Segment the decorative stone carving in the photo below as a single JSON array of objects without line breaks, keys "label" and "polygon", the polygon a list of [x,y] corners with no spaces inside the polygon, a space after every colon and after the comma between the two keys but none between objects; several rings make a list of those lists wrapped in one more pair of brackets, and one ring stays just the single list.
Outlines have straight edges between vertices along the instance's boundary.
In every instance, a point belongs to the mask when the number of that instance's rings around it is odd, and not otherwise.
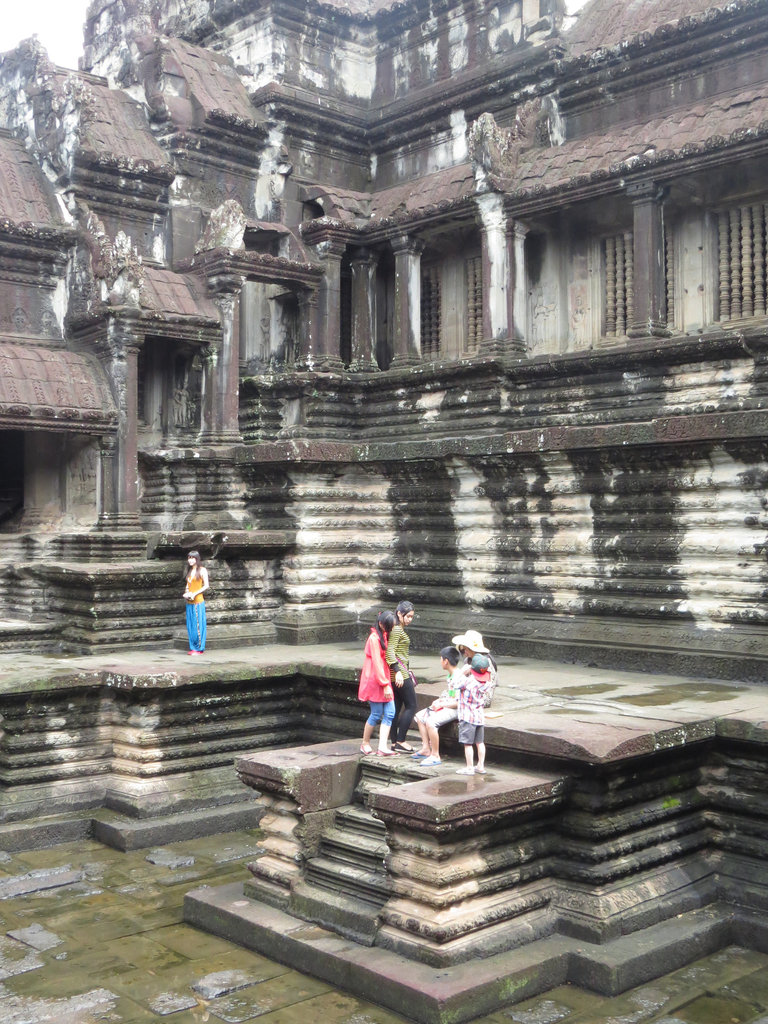
[{"label": "decorative stone carving", "polygon": [[489,181],[509,179],[514,177],[520,153],[534,145],[541,136],[539,128],[542,117],[542,100],[535,99],[522,104],[517,111],[514,124],[511,128],[501,128],[491,113],[484,113],[470,126],[468,146],[469,154],[474,166],[478,187],[485,185]]},{"label": "decorative stone carving", "polygon": [[199,253],[218,248],[224,248],[232,250],[244,250],[244,235],[247,219],[240,204],[234,199],[228,199],[211,212],[208,222],[202,235],[195,248],[195,252]]}]

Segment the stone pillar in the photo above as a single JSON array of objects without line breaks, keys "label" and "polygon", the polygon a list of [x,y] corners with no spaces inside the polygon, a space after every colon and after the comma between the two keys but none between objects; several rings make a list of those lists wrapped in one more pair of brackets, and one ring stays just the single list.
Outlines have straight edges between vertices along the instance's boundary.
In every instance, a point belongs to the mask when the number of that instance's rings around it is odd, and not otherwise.
[{"label": "stone pillar", "polygon": [[318,327],[314,352],[308,352],[306,361],[309,369],[324,371],[342,371],[344,367],[340,354],[341,332],[341,261],[346,248],[346,244],[331,238],[319,244],[315,249],[322,262],[324,271],[318,294]]},{"label": "stone pillar", "polygon": [[511,315],[511,349],[516,354],[524,354],[526,349],[527,293],[527,278],[525,262],[525,241],[529,228],[521,222],[515,220],[508,228],[507,238],[508,250],[510,254],[511,282],[510,295]]},{"label": "stone pillar", "polygon": [[482,350],[489,354],[503,354],[507,349],[512,327],[512,314],[511,305],[512,289],[510,255],[507,230],[507,220],[502,197],[495,193],[486,193],[478,197],[477,202],[482,224],[482,297],[483,335]]},{"label": "stone pillar", "polygon": [[113,435],[105,435],[100,438],[99,447],[99,472],[97,490],[98,528],[108,529],[115,523],[118,509],[116,460],[117,450],[117,438]]},{"label": "stone pillar", "polygon": [[408,236],[401,236],[392,240],[391,244],[395,256],[394,339],[394,355],[391,365],[392,369],[421,362],[421,347],[420,343],[421,325],[420,321],[421,289],[420,260],[423,244],[419,241]]},{"label": "stone pillar", "polygon": [[670,334],[667,323],[663,210],[664,192],[653,183],[645,183],[629,188],[628,193],[632,199],[634,216],[633,223],[633,316],[627,331],[628,337],[666,336]]},{"label": "stone pillar", "polygon": [[[101,504],[98,526],[103,529],[135,529],[139,526],[138,506],[138,354],[144,340],[133,324],[123,321],[111,323],[109,337],[111,357],[111,373],[118,416],[116,444],[111,473],[112,482],[107,484]],[[104,488],[108,464],[105,455],[101,472],[101,484]]]},{"label": "stone pillar", "polygon": [[299,309],[301,336],[299,341],[300,349],[296,356],[296,363],[302,366],[310,366],[315,364],[318,340],[319,298],[318,289],[307,289],[299,293]]},{"label": "stone pillar", "polygon": [[239,429],[239,346],[240,316],[239,311],[241,280],[227,281],[226,286],[218,285],[213,297],[221,317],[221,338],[218,344],[211,345],[205,359],[203,386],[203,411],[199,441],[205,444],[230,444],[242,440]]},{"label": "stone pillar", "polygon": [[377,257],[366,250],[356,255],[351,261],[352,279],[352,361],[349,369],[366,372],[379,370],[375,355],[376,351],[376,279]]}]

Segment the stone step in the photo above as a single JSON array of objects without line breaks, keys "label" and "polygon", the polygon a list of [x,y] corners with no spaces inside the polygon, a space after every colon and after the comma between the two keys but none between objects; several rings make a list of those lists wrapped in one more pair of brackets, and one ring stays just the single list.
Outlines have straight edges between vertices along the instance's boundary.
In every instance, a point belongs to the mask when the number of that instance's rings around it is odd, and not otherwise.
[{"label": "stone step", "polygon": [[304,921],[310,921],[364,946],[372,946],[379,927],[379,906],[361,901],[357,896],[350,897],[335,889],[317,885],[305,879],[292,887],[289,912]]},{"label": "stone step", "polygon": [[384,841],[386,836],[386,829],[383,823],[372,815],[368,808],[360,805],[353,804],[336,809],[336,824],[340,827],[348,830],[352,830],[359,836],[364,836],[376,840]]},{"label": "stone step", "polygon": [[382,863],[381,871],[370,870],[350,864],[340,864],[337,860],[322,856],[312,857],[306,864],[305,877],[306,882],[330,892],[353,898],[369,905],[377,907],[382,906],[391,894]]},{"label": "stone step", "polygon": [[240,803],[217,807],[204,808],[189,812],[165,815],[137,820],[118,815],[108,811],[98,811],[92,816],[92,837],[107,845],[123,851],[163,845],[168,843],[257,827],[264,807],[252,799]]},{"label": "stone step", "polygon": [[59,626],[53,622],[33,622],[21,619],[2,619],[0,623],[0,651],[9,653],[17,651],[25,653],[52,651],[60,646],[60,633]]},{"label": "stone step", "polygon": [[374,865],[383,861],[389,851],[388,847],[383,838],[371,837],[349,828],[339,827],[338,817],[336,825],[323,834],[320,849],[322,855],[347,865],[360,866]]},{"label": "stone step", "polygon": [[361,767],[360,778],[355,791],[356,798],[363,804],[367,804],[369,795],[406,784],[434,777],[439,774],[440,768],[422,768],[419,762],[412,760],[408,754],[394,758],[364,757],[360,763]]},{"label": "stone step", "polygon": [[[277,642],[277,632],[273,622],[222,622],[212,615],[207,615],[208,624],[206,644],[206,649],[218,649],[225,650],[234,648],[273,644]],[[175,629],[172,645],[175,650],[188,650],[189,644],[186,629]]]}]

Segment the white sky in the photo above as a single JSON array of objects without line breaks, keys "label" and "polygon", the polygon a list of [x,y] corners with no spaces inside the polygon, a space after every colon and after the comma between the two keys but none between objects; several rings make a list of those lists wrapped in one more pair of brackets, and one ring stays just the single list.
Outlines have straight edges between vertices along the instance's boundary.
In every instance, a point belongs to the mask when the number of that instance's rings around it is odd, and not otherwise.
[{"label": "white sky", "polygon": [[[89,0],[4,0],[0,17],[0,53],[13,49],[21,40],[36,34],[54,62],[62,66],[76,69],[82,50],[83,26]],[[587,0],[566,0],[566,8],[569,14],[574,14]],[[624,0],[615,0],[621,4]]]},{"label": "white sky", "polygon": [[4,0],[0,17],[0,53],[13,49],[20,41],[36,34],[54,62],[66,67],[75,68],[82,51],[83,27],[88,0]]}]

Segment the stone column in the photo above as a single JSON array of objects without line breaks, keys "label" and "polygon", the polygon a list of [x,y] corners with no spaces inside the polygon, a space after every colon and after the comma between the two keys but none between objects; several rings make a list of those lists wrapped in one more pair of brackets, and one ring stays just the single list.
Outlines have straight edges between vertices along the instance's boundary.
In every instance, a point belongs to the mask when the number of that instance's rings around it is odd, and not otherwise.
[{"label": "stone column", "polygon": [[234,279],[225,283],[216,283],[213,299],[220,313],[221,323],[221,338],[218,344],[211,345],[205,359],[203,386],[203,411],[199,441],[205,444],[230,444],[242,440],[239,429],[239,346],[240,316],[239,311],[241,279]]},{"label": "stone column", "polygon": [[301,291],[298,296],[299,304],[300,330],[300,337],[299,342],[300,350],[296,355],[296,363],[301,366],[310,366],[316,364],[316,358],[318,339],[319,301],[318,289],[311,288]]},{"label": "stone column", "polygon": [[420,334],[421,296],[420,258],[424,243],[408,236],[400,236],[392,240],[391,244],[395,256],[394,339],[394,355],[391,365],[392,369],[421,362]]},{"label": "stone column", "polygon": [[627,190],[633,202],[633,315],[627,331],[628,337],[666,336],[670,334],[667,323],[663,207],[664,192],[653,183],[643,183]]},{"label": "stone column", "polygon": [[116,477],[117,438],[113,435],[103,435],[99,441],[99,469],[97,497],[98,525],[100,529],[109,529],[116,520],[118,507]]},{"label": "stone column", "polygon": [[516,354],[524,354],[526,349],[527,293],[527,277],[525,263],[525,240],[528,233],[528,227],[520,221],[514,221],[508,228],[507,238],[508,250],[510,254],[511,282],[511,349]]},{"label": "stone column", "polygon": [[379,371],[376,360],[376,279],[377,257],[366,250],[356,255],[351,261],[352,279],[352,361],[349,369],[364,372]]},{"label": "stone column", "polygon": [[99,527],[106,529],[135,529],[139,526],[138,506],[138,354],[144,340],[130,323],[118,322],[110,326],[110,337],[112,360],[112,376],[118,415],[116,445],[110,484],[106,476],[108,465],[106,455],[102,460],[101,483],[105,488],[99,516]]},{"label": "stone column", "polygon": [[319,244],[315,249],[323,264],[324,271],[318,294],[318,328],[314,353],[308,353],[307,362],[308,368],[323,371],[342,371],[344,367],[340,354],[341,330],[341,261],[346,248],[346,244],[333,238]]},{"label": "stone column", "polygon": [[507,220],[502,197],[495,193],[485,193],[476,199],[480,213],[482,229],[482,297],[483,335],[482,350],[489,354],[503,354],[506,350],[511,331],[512,319],[511,302],[512,290],[510,256],[507,232]]}]

